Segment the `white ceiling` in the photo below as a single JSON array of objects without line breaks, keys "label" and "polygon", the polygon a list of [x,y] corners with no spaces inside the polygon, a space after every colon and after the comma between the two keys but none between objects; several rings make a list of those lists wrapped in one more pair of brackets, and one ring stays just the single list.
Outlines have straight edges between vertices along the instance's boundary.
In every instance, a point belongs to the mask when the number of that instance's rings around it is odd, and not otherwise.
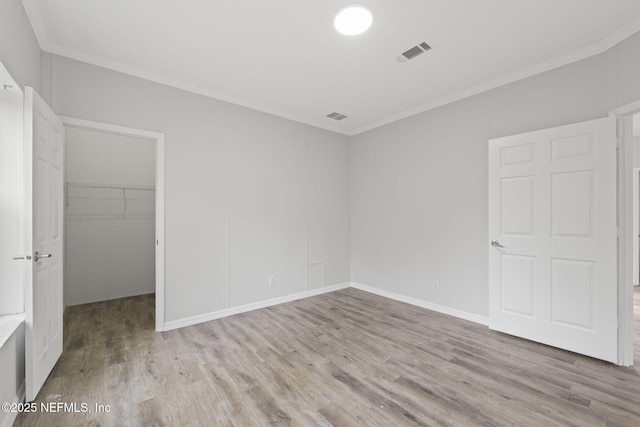
[{"label": "white ceiling", "polygon": [[[640,29],[640,0],[356,0],[372,9],[374,20],[371,29],[363,35],[349,37],[338,34],[332,26],[334,15],[349,0],[119,0],[99,1],[77,0],[22,0],[43,50],[102,66],[342,133],[352,135],[443,104],[604,51]],[[408,62],[400,64],[395,58],[404,51],[426,40],[434,49]],[[334,111],[347,115],[347,119],[337,122],[324,116]]]}]

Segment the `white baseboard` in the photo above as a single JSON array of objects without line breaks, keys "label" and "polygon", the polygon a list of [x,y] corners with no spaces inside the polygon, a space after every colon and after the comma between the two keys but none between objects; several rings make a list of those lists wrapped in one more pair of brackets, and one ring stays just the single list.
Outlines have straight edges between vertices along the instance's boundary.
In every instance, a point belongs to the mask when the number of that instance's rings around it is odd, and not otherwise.
[{"label": "white baseboard", "polygon": [[331,292],[350,287],[350,282],[341,284],[325,287],[267,300],[231,308],[216,311],[173,321],[166,322],[164,329],[166,331],[201,323],[229,316],[272,306],[305,298]]},{"label": "white baseboard", "polygon": [[487,326],[490,323],[488,317],[478,315],[410,297],[384,290],[353,282],[345,283],[312,290],[258,302],[216,311],[173,321],[166,322],[163,330],[167,331],[197,324],[233,315],[247,312],[280,304],[310,297],[351,287],[357,289],[391,299],[417,306],[430,310],[463,319]]},{"label": "white baseboard", "polygon": [[487,326],[490,323],[488,317],[482,316],[433,303],[418,299],[387,291],[357,283],[351,282],[350,284],[353,288],[395,300],[424,308],[430,310],[459,318]]},{"label": "white baseboard", "polygon": [[[1,412],[5,414],[5,418],[2,421],[1,427],[9,427],[13,426],[19,412]],[[12,404],[16,404],[24,402],[25,398],[25,382],[23,381],[19,389],[17,394],[12,403]]]}]

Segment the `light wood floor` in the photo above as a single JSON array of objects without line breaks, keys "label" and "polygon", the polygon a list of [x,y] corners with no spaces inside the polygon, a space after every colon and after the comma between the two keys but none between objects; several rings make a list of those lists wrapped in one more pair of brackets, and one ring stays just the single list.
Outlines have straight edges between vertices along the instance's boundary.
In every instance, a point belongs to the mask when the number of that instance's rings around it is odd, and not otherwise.
[{"label": "light wood floor", "polygon": [[[111,405],[111,413],[57,413],[20,415],[16,426],[202,426],[223,425],[248,426],[284,425],[301,426],[408,426],[412,425],[503,426],[640,426],[640,312],[635,314],[635,368],[624,368],[490,331],[485,327],[352,289],[348,289],[164,333],[153,332],[153,296],[145,296],[72,307],[65,314],[65,351],[35,402],[51,401]],[[635,292],[636,306],[640,306],[640,292]]]}]

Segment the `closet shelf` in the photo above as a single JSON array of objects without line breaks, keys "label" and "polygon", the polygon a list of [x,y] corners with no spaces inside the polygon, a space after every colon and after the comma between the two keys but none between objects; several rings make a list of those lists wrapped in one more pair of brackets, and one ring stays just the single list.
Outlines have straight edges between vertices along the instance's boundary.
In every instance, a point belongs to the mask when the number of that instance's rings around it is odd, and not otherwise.
[{"label": "closet shelf", "polygon": [[155,186],[141,185],[66,181],[65,186],[65,205],[68,214],[85,216],[121,214],[150,214],[154,212],[155,192]]},{"label": "closet shelf", "polygon": [[135,185],[107,184],[101,183],[72,182],[66,182],[67,187],[80,187],[84,188],[107,189],[132,190],[155,191],[155,186]]}]

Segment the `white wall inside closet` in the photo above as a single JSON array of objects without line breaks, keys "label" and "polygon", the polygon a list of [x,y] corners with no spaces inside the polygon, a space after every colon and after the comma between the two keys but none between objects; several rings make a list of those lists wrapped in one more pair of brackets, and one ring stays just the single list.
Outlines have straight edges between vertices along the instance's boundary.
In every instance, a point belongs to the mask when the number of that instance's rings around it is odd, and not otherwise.
[{"label": "white wall inside closet", "polygon": [[68,127],[67,132],[67,186],[65,215],[66,255],[65,299],[67,306],[155,292],[155,142],[149,140],[97,131]]}]

